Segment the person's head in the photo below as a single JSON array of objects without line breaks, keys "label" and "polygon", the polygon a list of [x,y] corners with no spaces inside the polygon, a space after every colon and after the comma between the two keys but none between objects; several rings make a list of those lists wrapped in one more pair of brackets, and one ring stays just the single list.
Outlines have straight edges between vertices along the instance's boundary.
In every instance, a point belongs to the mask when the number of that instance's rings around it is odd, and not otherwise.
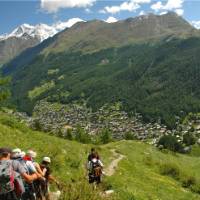
[{"label": "person's head", "polygon": [[42,162],[42,164],[47,165],[49,165],[51,163],[51,159],[48,157],[43,157]]},{"label": "person's head", "polygon": [[36,158],[37,154],[37,153],[32,150],[28,150],[27,152],[27,156],[31,157],[32,159]]},{"label": "person's head", "polygon": [[17,148],[15,149],[13,149],[11,154],[11,158],[14,159],[21,158],[21,151],[22,153],[21,149]]},{"label": "person's head", "polygon": [[0,149],[0,160],[9,160],[12,152],[13,151],[9,148],[5,147],[1,148]]},{"label": "person's head", "polygon": [[91,153],[95,153],[95,148],[91,148]]}]

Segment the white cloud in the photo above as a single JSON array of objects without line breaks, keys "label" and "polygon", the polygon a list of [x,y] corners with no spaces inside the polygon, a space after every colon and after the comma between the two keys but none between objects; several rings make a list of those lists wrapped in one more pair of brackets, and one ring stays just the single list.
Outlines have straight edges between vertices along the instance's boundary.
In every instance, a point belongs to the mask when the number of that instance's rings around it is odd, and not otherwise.
[{"label": "white cloud", "polygon": [[163,5],[161,1],[160,1],[156,3],[151,6],[151,10],[152,9],[157,12],[162,9],[163,9]]},{"label": "white cloud", "polygon": [[166,10],[170,10],[182,8],[184,1],[182,0],[168,0],[167,4],[165,5],[164,6],[165,11]]},{"label": "white cloud", "polygon": [[150,0],[131,0],[134,2],[140,4],[150,3],[152,1]]},{"label": "white cloud", "polygon": [[184,14],[184,10],[182,9],[176,9],[175,12],[180,16],[182,16]]},{"label": "white cloud", "polygon": [[192,21],[191,23],[195,28],[200,29],[200,21]]},{"label": "white cloud", "polygon": [[114,14],[118,13],[122,11],[128,11],[130,12],[138,9],[139,8],[141,7],[137,4],[132,2],[125,2],[123,3],[118,6],[110,6],[112,7],[107,6],[104,8],[105,9],[100,12],[105,13],[109,13]]},{"label": "white cloud", "polygon": [[41,8],[49,13],[56,13],[59,9],[64,8],[76,8],[74,7],[81,8],[81,7],[86,8],[92,6],[96,0],[41,0]]},{"label": "white cloud", "polygon": [[117,19],[111,16],[109,17],[105,20],[105,22],[110,23],[114,23],[118,21]]},{"label": "white cloud", "polygon": [[145,11],[140,11],[139,15],[141,16],[146,14]]},{"label": "white cloud", "polygon": [[58,31],[64,30],[66,28],[70,28],[71,27],[78,22],[85,22],[85,21],[79,18],[72,18],[67,21],[65,22],[58,22],[54,24],[53,25],[54,28]]},{"label": "white cloud", "polygon": [[152,1],[150,0],[129,0],[124,2],[119,5],[115,6],[107,6],[103,8],[105,9],[98,11],[101,13],[105,13],[103,14],[107,13],[114,14],[118,13],[122,11],[127,11],[132,12],[130,11],[135,11],[140,8],[140,4],[150,3]]},{"label": "white cloud", "polygon": [[160,1],[157,2],[151,6],[151,9],[155,11],[156,12],[165,11],[163,12],[168,11],[173,11],[177,13],[179,15],[183,15],[184,11],[182,8],[183,8],[183,6],[184,0],[168,0],[166,4],[165,4]]}]

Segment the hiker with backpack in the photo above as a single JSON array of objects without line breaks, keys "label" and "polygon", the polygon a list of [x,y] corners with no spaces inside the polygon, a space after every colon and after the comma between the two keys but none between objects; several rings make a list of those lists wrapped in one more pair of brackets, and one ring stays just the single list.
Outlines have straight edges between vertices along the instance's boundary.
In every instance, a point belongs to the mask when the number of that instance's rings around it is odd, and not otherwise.
[{"label": "hiker with backpack", "polygon": [[12,150],[8,148],[0,148],[0,199],[3,200],[18,200],[22,199],[25,192],[24,184],[23,183],[23,179],[26,183],[30,183],[35,180],[41,177],[40,175],[36,174],[35,173],[31,175],[27,173],[27,172],[23,165],[17,160],[11,160],[11,156]]},{"label": "hiker with backpack", "polygon": [[98,184],[101,182],[101,177],[103,170],[103,163],[102,163],[98,154],[94,148],[93,149],[92,147],[91,152],[88,157],[88,171],[89,183],[94,183],[94,182]]}]

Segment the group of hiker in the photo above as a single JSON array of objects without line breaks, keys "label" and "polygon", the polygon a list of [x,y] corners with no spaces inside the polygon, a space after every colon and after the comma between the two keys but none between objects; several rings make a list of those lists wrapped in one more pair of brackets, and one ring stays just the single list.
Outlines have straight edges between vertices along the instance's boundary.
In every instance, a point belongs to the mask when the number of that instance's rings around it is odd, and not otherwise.
[{"label": "group of hiker", "polygon": [[51,175],[51,170],[50,168],[51,160],[48,156],[43,158],[40,164],[35,161],[37,153],[32,150],[28,150],[26,153],[22,151],[18,148],[12,150],[8,148],[0,148],[0,200],[42,200],[44,199],[49,200],[49,181],[53,181],[57,184],[59,184],[57,180]]},{"label": "group of hiker", "polygon": [[[52,160],[48,157],[43,157],[41,163],[37,163],[35,160],[37,154],[34,150],[29,150],[25,153],[18,148],[14,149],[4,148],[0,148],[0,200],[50,200],[49,189],[49,182],[55,182],[59,187],[59,182],[52,176],[50,166]],[[99,184],[101,181],[101,176],[103,172],[103,165],[98,154],[94,148],[92,148],[87,160],[87,165],[88,177],[89,183],[94,183]]]}]

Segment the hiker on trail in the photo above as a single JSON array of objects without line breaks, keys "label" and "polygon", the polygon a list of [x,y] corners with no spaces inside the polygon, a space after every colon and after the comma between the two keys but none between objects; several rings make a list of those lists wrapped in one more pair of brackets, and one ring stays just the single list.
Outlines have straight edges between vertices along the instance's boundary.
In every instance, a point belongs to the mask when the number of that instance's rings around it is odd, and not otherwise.
[{"label": "hiker on trail", "polygon": [[22,164],[17,160],[11,160],[11,156],[12,150],[8,148],[0,148],[0,199],[3,200],[18,200],[22,199],[25,192],[24,185],[22,179],[27,183],[30,183],[35,180],[39,178],[41,177],[36,174],[31,174],[33,175],[28,174],[26,170]]},{"label": "hiker on trail", "polygon": [[92,147],[91,152],[88,157],[88,169],[89,183],[94,183],[95,181],[98,185],[101,181],[101,177],[103,168],[103,163],[102,163],[98,154],[94,148],[93,149]]},{"label": "hiker on trail", "polygon": [[52,176],[50,166],[49,166],[51,163],[51,159],[48,157],[44,157],[41,164],[40,163],[40,167],[43,173],[44,173],[45,181],[46,182],[41,183],[42,185],[42,189],[44,197],[45,195],[46,200],[49,200],[49,184],[50,182],[54,182],[58,185],[56,186],[59,186],[59,182]]},{"label": "hiker on trail", "polygon": [[96,148],[91,148],[91,151],[89,155],[88,156],[88,161],[89,163],[92,159],[97,157],[97,159],[101,159],[100,158],[98,154],[95,149]]}]

